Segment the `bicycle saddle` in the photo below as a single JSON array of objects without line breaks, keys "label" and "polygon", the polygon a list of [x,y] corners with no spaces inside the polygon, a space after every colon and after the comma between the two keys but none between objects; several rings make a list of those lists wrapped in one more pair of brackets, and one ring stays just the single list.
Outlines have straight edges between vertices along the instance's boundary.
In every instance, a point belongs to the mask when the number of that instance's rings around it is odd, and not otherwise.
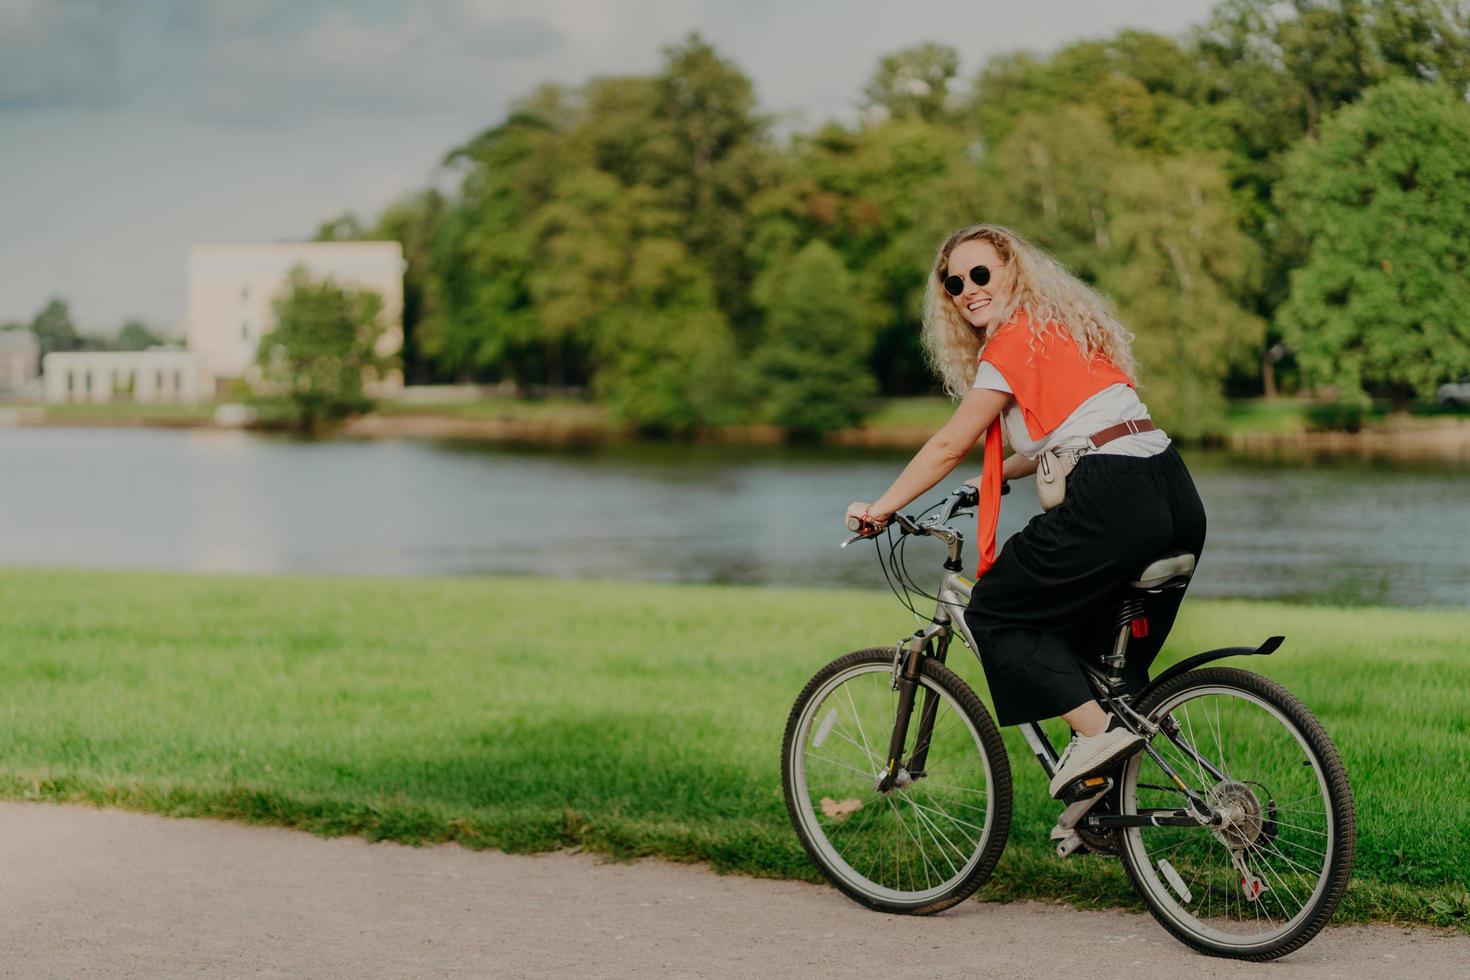
[{"label": "bicycle saddle", "polygon": [[1165,554],[1145,567],[1130,584],[1135,588],[1152,589],[1168,586],[1181,586],[1188,582],[1195,568],[1195,556],[1187,551],[1176,551]]}]

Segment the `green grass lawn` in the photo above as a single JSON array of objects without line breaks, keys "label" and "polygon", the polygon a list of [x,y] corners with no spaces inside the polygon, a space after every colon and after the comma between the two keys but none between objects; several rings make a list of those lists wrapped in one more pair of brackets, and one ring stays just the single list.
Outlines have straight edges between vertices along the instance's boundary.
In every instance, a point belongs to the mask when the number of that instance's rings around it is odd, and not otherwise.
[{"label": "green grass lawn", "polygon": [[1301,399],[1284,397],[1273,399],[1237,399],[1230,402],[1227,409],[1226,426],[1229,434],[1255,433],[1280,433],[1303,432],[1309,428],[1309,404]]},{"label": "green grass lawn", "polygon": [[[178,815],[210,815],[407,842],[457,840],[471,846],[529,851],[575,845],[620,856],[660,854],[753,875],[817,879],[784,813],[778,761],[783,728],[795,695],[817,667],[852,648],[892,642],[913,627],[890,596],[864,592],[557,581],[519,578],[425,579],[198,577],[168,574],[0,569],[0,673],[3,677],[0,794],[11,798],[85,801]],[[1281,680],[1317,712],[1343,753],[1358,803],[1357,875],[1340,918],[1455,922],[1469,929],[1470,773],[1470,613],[1307,607],[1259,602],[1189,600],[1163,659],[1285,633],[1289,641],[1278,653],[1241,664]],[[1136,905],[1118,861],[1088,856],[1059,861],[1045,838],[1058,810],[1016,730],[1006,730],[1016,784],[1016,815],[1007,853],[982,895],[993,898],[1054,897],[1082,905]],[[984,695],[986,688],[977,662],[957,643],[950,662]]]},{"label": "green grass lawn", "polygon": [[388,416],[428,416],[464,419],[591,425],[613,425],[605,405],[595,402],[567,399],[520,399],[512,397],[493,397],[464,402],[448,402],[424,404],[389,401],[380,402],[376,411]]},{"label": "green grass lawn", "polygon": [[145,403],[126,400],[118,400],[104,403],[79,403],[49,404],[42,406],[47,420],[72,421],[126,421],[143,420],[162,422],[193,421],[206,422],[214,418],[216,406],[213,402],[191,403]]},{"label": "green grass lawn", "polygon": [[943,396],[926,397],[889,398],[878,401],[874,410],[862,423],[869,428],[917,427],[938,430],[954,415],[955,403]]}]

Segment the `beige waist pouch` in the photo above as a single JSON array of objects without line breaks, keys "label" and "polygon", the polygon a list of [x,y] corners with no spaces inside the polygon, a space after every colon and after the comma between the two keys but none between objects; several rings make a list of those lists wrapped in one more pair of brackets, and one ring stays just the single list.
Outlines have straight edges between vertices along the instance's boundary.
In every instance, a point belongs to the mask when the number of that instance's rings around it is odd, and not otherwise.
[{"label": "beige waist pouch", "polygon": [[1067,477],[1075,467],[1080,455],[1072,452],[1060,455],[1053,451],[1048,450],[1040,456],[1036,473],[1036,485],[1039,499],[1044,511],[1049,511],[1062,503],[1065,498]]}]

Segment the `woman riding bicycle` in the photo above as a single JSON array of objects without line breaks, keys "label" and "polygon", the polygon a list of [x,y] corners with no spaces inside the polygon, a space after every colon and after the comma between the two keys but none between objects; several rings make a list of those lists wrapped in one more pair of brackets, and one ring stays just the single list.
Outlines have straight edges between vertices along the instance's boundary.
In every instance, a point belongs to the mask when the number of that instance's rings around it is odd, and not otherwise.
[{"label": "woman riding bicycle", "polygon": [[[1106,769],[1140,748],[1143,739],[1113,722],[1095,700],[1077,658],[1092,655],[1109,596],[1146,564],[1173,549],[1200,556],[1206,531],[1205,511],[1185,464],[1163,431],[1151,422],[1135,391],[1129,333],[1111,312],[1110,304],[1046,253],[1007,228],[979,225],[951,233],[939,250],[926,295],[923,341],[928,359],[958,404],[952,419],[926,443],[886,492],[871,504],[855,501],[846,512],[871,532],[947,476],[984,435],[984,463],[981,475],[977,580],[965,617],[976,642],[1001,726],[1061,716],[1075,732],[1050,787],[1054,797],[1076,780]],[[1062,503],[1034,518],[995,555],[995,534],[1003,481],[1031,474],[1042,465],[1073,465]],[[1184,589],[1153,595],[1146,610],[1147,633],[1130,644],[1126,680],[1136,693],[1172,626]],[[1001,462],[1001,418],[1013,454]]]}]

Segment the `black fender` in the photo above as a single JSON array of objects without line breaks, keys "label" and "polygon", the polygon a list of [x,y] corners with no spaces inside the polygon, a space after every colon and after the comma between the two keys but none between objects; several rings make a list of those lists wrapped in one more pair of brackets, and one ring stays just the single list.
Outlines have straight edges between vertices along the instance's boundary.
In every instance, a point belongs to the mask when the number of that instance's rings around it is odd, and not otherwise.
[{"label": "black fender", "polygon": [[1135,704],[1140,702],[1155,689],[1175,677],[1208,662],[1232,656],[1257,655],[1269,655],[1281,646],[1286,637],[1277,635],[1270,637],[1256,648],[1244,647],[1220,648],[1195,655],[1175,664],[1156,677],[1151,679],[1133,699]]}]

